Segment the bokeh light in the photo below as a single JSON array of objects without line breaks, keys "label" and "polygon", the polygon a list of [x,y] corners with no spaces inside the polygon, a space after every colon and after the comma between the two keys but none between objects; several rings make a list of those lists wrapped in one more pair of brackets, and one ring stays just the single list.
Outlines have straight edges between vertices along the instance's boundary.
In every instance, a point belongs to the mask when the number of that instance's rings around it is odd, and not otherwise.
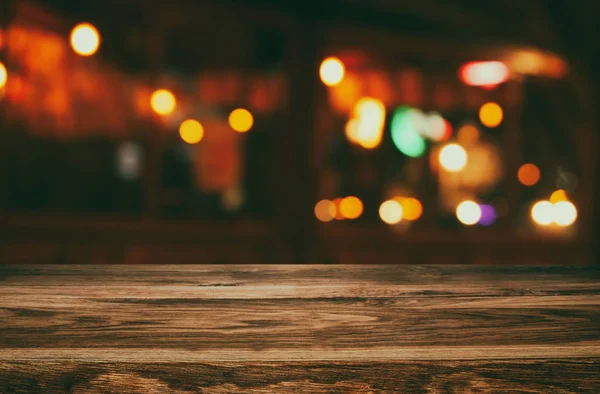
[{"label": "bokeh light", "polygon": [[176,100],[173,94],[169,90],[165,89],[159,89],[154,92],[151,97],[151,107],[157,114],[162,115],[167,115],[171,114],[175,110],[176,104]]},{"label": "bokeh light", "polygon": [[402,221],[403,217],[403,209],[401,205],[398,201],[394,200],[387,200],[380,205],[379,211],[379,215],[382,221],[387,224],[392,225],[396,224]]},{"label": "bokeh light", "polygon": [[88,23],[80,23],[72,29],[70,37],[70,42],[73,50],[78,54],[82,56],[90,56],[97,52],[100,44],[100,35],[97,29],[92,25]]},{"label": "bokeh light", "polygon": [[334,207],[335,210],[334,217],[337,220],[343,220],[346,218],[342,215],[340,207],[341,203],[343,200],[343,198],[337,198],[333,200]]},{"label": "bokeh light", "polygon": [[319,73],[321,80],[325,85],[330,86],[335,86],[339,84],[343,79],[345,74],[345,67],[341,60],[335,57],[327,57],[321,64]]},{"label": "bokeh light", "polygon": [[200,122],[193,119],[189,119],[182,122],[180,126],[179,131],[181,137],[183,141],[189,144],[194,144],[199,142],[203,139],[204,133],[204,129]]},{"label": "bokeh light", "polygon": [[506,81],[509,75],[509,69],[505,64],[499,61],[487,61],[483,62],[470,62],[463,65],[458,73],[465,84],[472,86],[494,86]]},{"label": "bokeh light", "polygon": [[540,172],[539,168],[535,165],[530,163],[527,163],[522,165],[519,169],[517,174],[519,182],[526,186],[532,186],[538,183],[540,176]]},{"label": "bokeh light", "polygon": [[350,219],[355,219],[361,216],[363,212],[363,204],[361,200],[353,196],[344,198],[339,205],[339,209],[341,213],[345,218]]},{"label": "bokeh light", "polygon": [[391,134],[393,142],[397,149],[402,153],[407,156],[415,158],[423,155],[426,149],[426,144],[424,139],[420,133],[420,124],[422,117],[414,110],[408,107],[399,107],[394,113],[391,122]]},{"label": "bokeh light", "polygon": [[238,108],[231,112],[229,116],[229,124],[232,129],[236,131],[241,133],[249,131],[252,128],[254,121],[252,114],[246,109]]},{"label": "bokeh light", "polygon": [[492,225],[496,221],[497,217],[497,213],[495,208],[491,205],[483,204],[481,205],[480,206],[481,212],[481,216],[478,222],[479,225],[486,226]]},{"label": "bokeh light", "polygon": [[458,130],[457,137],[458,142],[459,142],[465,146],[469,146],[473,145],[478,142],[480,137],[480,133],[476,126],[469,124],[465,124]]},{"label": "bokeh light", "polygon": [[336,206],[332,201],[324,199],[318,202],[315,206],[314,212],[317,219],[322,222],[328,222],[334,219],[336,214]]},{"label": "bokeh light", "polygon": [[401,204],[403,211],[403,218],[409,221],[413,221],[417,220],[421,217],[423,212],[423,208],[421,203],[418,199],[410,197],[411,198],[393,199]]},{"label": "bokeh light", "polygon": [[553,204],[548,201],[537,201],[532,207],[531,212],[531,217],[535,223],[542,226],[546,226],[551,224],[554,220],[554,208]]},{"label": "bokeh light", "polygon": [[0,64],[0,89],[4,88],[6,85],[8,77],[8,73],[6,68],[4,64],[1,61]]},{"label": "bokeh light", "polygon": [[558,226],[562,227],[566,227],[572,225],[576,221],[578,214],[576,207],[571,202],[567,201],[559,201],[553,205],[553,220]]},{"label": "bokeh light", "polygon": [[465,168],[467,161],[467,153],[463,147],[457,144],[449,144],[442,148],[439,154],[439,161],[442,167],[446,170],[450,172],[458,172]]},{"label": "bokeh light", "polygon": [[128,141],[120,144],[116,153],[118,175],[127,180],[132,180],[138,178],[142,169],[142,159],[143,151],[138,143]]},{"label": "bokeh light", "polygon": [[358,127],[360,123],[359,119],[353,118],[346,123],[345,130],[345,134],[348,141],[354,144],[358,144]]},{"label": "bokeh light", "polygon": [[445,138],[446,130],[446,126],[445,119],[438,113],[435,112],[428,115],[426,119],[427,123],[427,133],[428,137],[435,141],[439,141]]},{"label": "bokeh light", "polygon": [[473,201],[466,200],[462,202],[457,206],[456,211],[456,216],[460,222],[466,225],[473,225],[478,223],[481,218],[482,214],[481,208],[478,204]]},{"label": "bokeh light", "polygon": [[382,141],[385,122],[385,117],[386,113],[385,106],[380,100],[368,97],[362,97],[356,104],[353,111],[354,119],[358,120],[356,127],[356,139],[359,145],[366,149],[372,149],[377,147]]},{"label": "bokeh light", "polygon": [[479,112],[479,117],[482,124],[490,128],[497,127],[502,122],[503,118],[503,110],[497,103],[489,102],[482,105]]},{"label": "bokeh light", "polygon": [[551,203],[555,204],[562,201],[568,201],[568,197],[566,191],[562,189],[560,189],[553,192],[550,197],[549,200]]}]

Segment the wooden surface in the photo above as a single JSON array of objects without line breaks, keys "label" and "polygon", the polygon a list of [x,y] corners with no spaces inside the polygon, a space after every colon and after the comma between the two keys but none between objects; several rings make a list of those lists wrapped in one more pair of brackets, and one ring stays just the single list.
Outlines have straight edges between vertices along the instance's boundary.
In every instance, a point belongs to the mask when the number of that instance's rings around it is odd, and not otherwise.
[{"label": "wooden surface", "polygon": [[0,392],[145,393],[399,393],[472,393],[495,392],[560,393],[600,393],[600,269],[592,266],[547,267],[471,266],[142,266],[45,266],[0,266]]}]

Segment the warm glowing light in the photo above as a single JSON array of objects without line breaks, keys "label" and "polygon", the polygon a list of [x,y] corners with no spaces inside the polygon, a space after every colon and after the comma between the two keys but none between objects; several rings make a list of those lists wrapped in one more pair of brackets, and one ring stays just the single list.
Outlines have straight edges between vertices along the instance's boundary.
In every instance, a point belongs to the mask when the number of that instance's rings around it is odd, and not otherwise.
[{"label": "warm glowing light", "polygon": [[335,86],[339,84],[343,79],[345,74],[345,67],[341,60],[337,58],[333,57],[327,57],[321,64],[319,74],[320,72],[320,77],[323,83],[328,86]]},{"label": "warm glowing light", "polygon": [[503,118],[503,110],[497,103],[489,102],[483,105],[480,109],[479,114],[480,120],[482,124],[490,128],[497,127],[502,122]]},{"label": "warm glowing light", "polygon": [[342,215],[340,207],[341,203],[344,200],[341,198],[337,198],[333,200],[334,208],[335,210],[334,219],[339,220],[343,220],[346,218]]},{"label": "warm glowing light", "polygon": [[531,217],[535,223],[544,226],[550,225],[554,219],[554,208],[553,204],[548,201],[539,201],[532,206],[531,213]]},{"label": "warm glowing light", "polygon": [[241,109],[234,109],[229,116],[229,124],[232,129],[241,133],[249,131],[252,128],[254,121],[252,114],[248,110],[239,108]]},{"label": "warm glowing light", "polygon": [[456,210],[456,216],[460,222],[466,225],[473,225],[479,222],[481,218],[482,214],[481,207],[476,203],[472,201],[462,201],[457,207]]},{"label": "warm glowing light", "polygon": [[449,144],[442,148],[439,154],[439,161],[442,167],[446,170],[450,172],[459,172],[464,169],[467,163],[467,153],[463,147],[457,144]]},{"label": "warm glowing light", "polygon": [[356,197],[351,196],[345,198],[341,201],[339,205],[339,209],[341,213],[345,218],[350,219],[355,219],[361,216],[363,212],[363,204],[361,200]]},{"label": "warm glowing light", "polygon": [[571,202],[567,201],[559,201],[553,205],[553,220],[558,226],[562,227],[566,227],[572,225],[576,221],[578,214],[576,207]]},{"label": "warm glowing light", "polygon": [[76,26],[73,29],[70,36],[70,42],[73,50],[78,54],[82,56],[91,56],[98,50],[100,43],[100,35],[97,29],[92,25],[88,23],[81,23]]},{"label": "warm glowing light", "polygon": [[201,141],[204,135],[204,129],[200,122],[193,119],[189,119],[182,122],[180,126],[179,131],[182,140],[189,144],[193,144],[197,143]]},{"label": "warm glowing light", "polygon": [[509,71],[507,67],[504,63],[497,61],[488,61],[484,62],[473,62],[467,63],[460,68],[459,75],[464,83],[471,86],[494,86],[504,82],[508,79]]},{"label": "warm glowing light", "polygon": [[379,211],[379,215],[382,221],[386,223],[391,225],[396,224],[402,221],[403,217],[403,209],[401,205],[398,201],[394,200],[387,200],[380,205]]},{"label": "warm glowing light", "polygon": [[8,73],[6,68],[2,62],[0,62],[0,89],[4,88],[6,85],[8,77]]},{"label": "warm glowing light", "polygon": [[336,206],[332,201],[328,200],[320,200],[315,206],[314,212],[317,219],[323,222],[328,222],[334,219],[336,215]]},{"label": "warm glowing light", "polygon": [[426,149],[426,144],[424,139],[421,134],[421,129],[423,121],[423,116],[417,110],[407,107],[399,107],[394,113],[391,122],[391,134],[393,143],[400,152],[407,156],[415,158],[423,155]]},{"label": "warm glowing light", "polygon": [[466,146],[473,145],[478,141],[480,137],[480,133],[476,126],[469,124],[467,124],[462,126],[459,130],[457,134],[457,138],[460,143]]},{"label": "warm glowing light", "polygon": [[523,185],[528,186],[532,186],[538,183],[540,176],[540,170],[536,165],[529,163],[522,165],[519,169],[517,175],[519,180]]},{"label": "warm glowing light", "polygon": [[357,120],[355,133],[357,143],[366,149],[372,149],[377,147],[382,141],[385,121],[385,116],[386,112],[384,104],[380,100],[368,97],[362,97],[356,104],[353,111],[354,119]]},{"label": "warm glowing light", "polygon": [[151,106],[154,111],[158,114],[163,115],[167,115],[171,114],[175,110],[176,104],[176,100],[173,94],[169,90],[163,89],[159,89],[154,92],[151,97]]},{"label": "warm glowing light", "polygon": [[[422,204],[415,198],[404,198],[399,201],[401,205],[403,210],[403,218],[410,221],[414,221],[420,218],[422,214],[423,210]],[[396,198],[395,201],[398,201]]]},{"label": "warm glowing light", "polygon": [[565,190],[561,189],[559,189],[552,193],[549,200],[551,203],[555,204],[562,201],[568,201],[568,198]]},{"label": "warm glowing light", "polygon": [[360,121],[354,118],[349,120],[346,124],[345,129],[345,133],[347,140],[355,144],[358,144],[358,128]]}]

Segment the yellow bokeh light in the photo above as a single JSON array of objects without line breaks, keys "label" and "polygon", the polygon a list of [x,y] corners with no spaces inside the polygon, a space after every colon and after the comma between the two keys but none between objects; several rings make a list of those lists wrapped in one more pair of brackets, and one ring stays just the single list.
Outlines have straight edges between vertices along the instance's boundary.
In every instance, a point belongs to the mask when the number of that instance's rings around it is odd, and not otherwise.
[{"label": "yellow bokeh light", "polygon": [[486,103],[480,108],[479,115],[481,123],[486,126],[491,128],[496,127],[502,122],[503,118],[503,111],[501,107],[497,103],[490,102]]},{"label": "yellow bokeh light", "polygon": [[171,114],[175,110],[176,104],[176,100],[173,94],[169,90],[163,89],[159,89],[154,92],[151,97],[151,106],[154,111],[158,114],[163,115],[167,115]]},{"label": "yellow bokeh light", "polygon": [[194,144],[200,142],[204,136],[204,129],[200,122],[193,119],[189,119],[182,122],[180,126],[179,131],[181,137],[183,141],[189,144]]},{"label": "yellow bokeh light", "polygon": [[568,201],[568,197],[565,190],[561,189],[554,191],[551,195],[549,201],[554,204],[563,201]]},{"label": "yellow bokeh light", "polygon": [[457,134],[457,138],[460,143],[466,146],[475,144],[480,138],[480,133],[476,126],[469,124],[467,124],[462,126],[459,130]]},{"label": "yellow bokeh light", "polygon": [[88,23],[80,23],[72,29],[70,37],[70,42],[73,50],[78,54],[82,56],[91,56],[98,50],[100,43],[100,35],[97,29],[92,25]]},{"label": "yellow bokeh light", "polygon": [[535,165],[530,163],[526,163],[521,166],[518,171],[517,175],[519,180],[523,185],[528,186],[532,186],[538,183],[540,176],[540,172],[539,168]]},{"label": "yellow bokeh light", "polygon": [[548,201],[539,201],[533,205],[531,211],[531,217],[535,223],[542,226],[546,226],[551,224],[554,220],[554,208],[553,204]]},{"label": "yellow bokeh light", "polygon": [[232,111],[229,117],[229,124],[232,129],[236,131],[241,133],[249,131],[252,128],[254,121],[252,114],[246,109],[239,108]]},{"label": "yellow bokeh light", "polygon": [[334,219],[336,215],[336,207],[333,201],[327,200],[320,200],[315,206],[314,212],[317,219],[323,222],[328,222]]},{"label": "yellow bokeh light", "polygon": [[462,202],[457,206],[456,211],[456,216],[460,222],[466,225],[473,225],[479,222],[481,218],[482,213],[481,209],[479,205],[473,201],[466,200]]},{"label": "yellow bokeh light", "polygon": [[[399,201],[403,209],[403,218],[410,221],[414,221],[420,218],[422,214],[423,210],[422,204],[415,198],[405,198]],[[398,201],[397,199],[394,200]]]},{"label": "yellow bokeh light", "polygon": [[356,144],[358,144],[358,132],[359,120],[355,118],[349,120],[346,124],[345,129],[345,135],[349,142]]},{"label": "yellow bokeh light", "polygon": [[401,205],[398,201],[394,200],[387,200],[380,205],[379,211],[379,215],[382,221],[387,224],[392,225],[396,224],[402,221],[403,217],[403,209]]},{"label": "yellow bokeh light", "polygon": [[330,86],[335,86],[339,84],[343,79],[345,74],[345,67],[341,60],[335,57],[327,57],[321,64],[319,72],[321,80],[325,85]]},{"label": "yellow bokeh light", "polygon": [[385,122],[386,109],[384,104],[380,100],[369,97],[362,97],[356,104],[353,111],[355,123],[352,123],[350,127],[355,129],[347,130],[347,134],[352,132],[355,136],[356,142],[365,149],[375,149],[382,141]]},{"label": "yellow bokeh light", "polygon": [[344,198],[339,205],[340,212],[345,218],[350,219],[355,219],[361,216],[363,212],[363,204],[361,200],[353,196]]},{"label": "yellow bokeh light", "polygon": [[572,225],[576,221],[578,214],[576,207],[571,202],[567,201],[559,201],[553,205],[553,220],[558,226],[562,227],[566,227]]},{"label": "yellow bokeh light", "polygon": [[461,146],[457,144],[448,144],[442,148],[439,154],[438,158],[441,165],[446,171],[453,172],[459,172],[465,168],[468,159],[466,150]]},{"label": "yellow bokeh light", "polygon": [[0,62],[0,89],[4,88],[6,85],[8,77],[8,73],[6,68],[2,62]]}]

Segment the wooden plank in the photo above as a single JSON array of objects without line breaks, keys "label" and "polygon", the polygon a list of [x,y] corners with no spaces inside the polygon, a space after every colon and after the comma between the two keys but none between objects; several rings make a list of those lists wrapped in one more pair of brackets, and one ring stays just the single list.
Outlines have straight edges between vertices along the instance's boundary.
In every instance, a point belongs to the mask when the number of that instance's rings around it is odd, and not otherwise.
[{"label": "wooden plank", "polygon": [[600,380],[596,373],[600,362],[600,266],[398,266],[270,265],[192,266],[188,265],[42,266],[0,266],[0,393],[27,392],[229,392],[265,393],[270,392],[494,392],[519,391],[565,393],[600,392]]},{"label": "wooden plank", "polygon": [[207,363],[167,362],[145,365],[132,363],[58,362],[12,362],[0,364],[0,387],[7,393],[40,392],[71,392],[77,394],[107,392],[132,393],[361,393],[499,393],[512,392],[545,393],[598,393],[597,371],[600,366],[600,359],[567,361],[545,360],[525,361],[484,361],[379,362],[366,364],[351,362],[339,362],[334,365],[322,362],[240,363]]}]

